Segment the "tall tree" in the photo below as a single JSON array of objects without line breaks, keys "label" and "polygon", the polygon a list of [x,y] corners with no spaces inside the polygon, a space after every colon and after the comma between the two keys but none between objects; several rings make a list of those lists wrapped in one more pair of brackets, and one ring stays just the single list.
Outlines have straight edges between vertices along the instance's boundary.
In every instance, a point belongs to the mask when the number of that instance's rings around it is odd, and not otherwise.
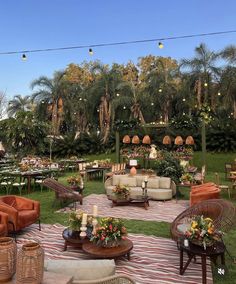
[{"label": "tall tree", "polygon": [[34,99],[38,100],[43,101],[48,104],[48,111],[51,117],[52,127],[52,135],[59,135],[59,129],[63,119],[63,110],[64,100],[66,96],[67,92],[66,87],[66,82],[64,79],[64,72],[55,72],[54,77],[51,79],[45,76],[42,76],[31,83],[31,89],[38,87],[38,90],[32,95]]},{"label": "tall tree", "polygon": [[33,110],[33,104],[30,96],[24,96],[24,97],[20,95],[15,95],[13,99],[9,101],[7,110],[8,114],[10,117],[14,116],[17,112],[22,111],[26,111]]},{"label": "tall tree", "polygon": [[198,77],[198,80],[196,80],[195,90],[196,90],[198,104],[198,108],[201,108],[202,103],[206,104],[210,103],[211,106],[214,110],[215,106],[215,93],[212,89],[212,81],[217,81],[219,76],[220,72],[219,68],[217,66],[217,62],[219,58],[220,54],[209,50],[205,44],[201,43],[198,47],[195,48],[195,57],[191,59],[185,59],[181,60],[181,67],[185,69],[190,70],[190,72]]}]

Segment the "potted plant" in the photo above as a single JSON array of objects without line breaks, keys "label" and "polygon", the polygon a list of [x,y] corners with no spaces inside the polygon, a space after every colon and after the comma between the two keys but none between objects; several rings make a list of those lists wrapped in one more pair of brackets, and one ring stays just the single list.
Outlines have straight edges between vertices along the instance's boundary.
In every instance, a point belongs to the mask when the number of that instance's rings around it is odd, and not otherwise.
[{"label": "potted plant", "polygon": [[91,241],[95,243],[96,245],[104,247],[111,247],[118,246],[122,239],[125,239],[127,234],[127,230],[124,225],[123,221],[120,219],[115,218],[111,217],[107,217],[109,218],[104,218],[100,219],[100,221],[95,233],[90,240]]},{"label": "potted plant", "polygon": [[119,184],[115,186],[112,191],[113,191],[113,192],[115,196],[118,200],[128,200],[129,198],[130,192],[130,188],[128,186],[120,184]]},{"label": "potted plant", "polygon": [[222,232],[215,230],[213,223],[213,220],[210,218],[205,218],[202,216],[197,215],[192,218],[190,228],[185,232],[185,236],[193,243],[197,245],[203,246],[205,250],[207,246],[209,246],[213,245],[215,241],[219,241],[221,239],[222,233]]}]

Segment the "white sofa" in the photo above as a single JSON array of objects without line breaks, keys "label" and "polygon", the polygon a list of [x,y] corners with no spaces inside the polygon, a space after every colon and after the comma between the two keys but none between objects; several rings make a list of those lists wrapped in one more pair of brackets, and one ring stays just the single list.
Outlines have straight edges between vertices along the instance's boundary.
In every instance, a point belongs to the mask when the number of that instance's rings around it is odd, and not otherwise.
[{"label": "white sofa", "polygon": [[[174,182],[170,178],[166,177],[159,177],[155,176],[148,178],[147,187],[147,194],[150,199],[157,200],[171,200],[176,193],[176,186]],[[105,188],[108,198],[114,196],[113,190],[115,186],[119,184],[126,185],[130,188],[130,196],[131,198],[142,194],[143,192],[141,187],[145,177],[144,175],[133,175],[135,176],[127,175],[114,175],[105,181]]]}]

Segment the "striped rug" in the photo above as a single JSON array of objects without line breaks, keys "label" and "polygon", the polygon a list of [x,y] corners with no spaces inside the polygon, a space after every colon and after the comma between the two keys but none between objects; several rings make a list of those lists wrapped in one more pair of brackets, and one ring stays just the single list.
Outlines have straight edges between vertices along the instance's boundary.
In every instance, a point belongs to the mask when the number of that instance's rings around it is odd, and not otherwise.
[{"label": "striped rug", "polygon": [[[179,275],[179,253],[176,246],[176,243],[170,239],[133,234],[128,236],[135,246],[131,252],[130,261],[123,257],[117,260],[116,261],[116,272],[128,275],[135,279],[136,283],[143,284],[168,284],[172,283],[179,284],[198,284],[202,283],[201,278],[201,265],[196,263],[191,263],[183,276]],[[63,226],[58,224],[50,225],[46,225],[42,224],[42,231],[38,231],[38,225],[33,225],[24,230],[21,234],[17,236],[17,245],[20,246],[30,240],[38,240],[45,249],[45,258],[50,259],[89,259],[90,257],[81,250],[68,246],[67,252],[63,250],[64,241],[62,237]],[[207,269],[207,283],[212,284],[213,283],[210,265],[208,262]]]},{"label": "striped rug", "polygon": [[[92,213],[92,206],[97,204],[98,208],[98,214],[102,217],[107,216],[109,211],[109,216],[118,218],[133,219],[148,221],[159,221],[172,222],[175,218],[178,215],[187,208],[189,202],[185,200],[173,200],[162,202],[164,201],[156,201],[150,200],[148,210],[145,210],[144,207],[140,207],[136,205],[116,206],[112,208],[112,201],[108,200],[106,195],[102,194],[99,195],[95,194],[91,194],[83,199],[83,205],[77,204],[77,208],[80,208],[84,211],[88,212],[89,214]],[[61,209],[56,212],[70,212],[73,207],[73,203],[69,206]]]}]

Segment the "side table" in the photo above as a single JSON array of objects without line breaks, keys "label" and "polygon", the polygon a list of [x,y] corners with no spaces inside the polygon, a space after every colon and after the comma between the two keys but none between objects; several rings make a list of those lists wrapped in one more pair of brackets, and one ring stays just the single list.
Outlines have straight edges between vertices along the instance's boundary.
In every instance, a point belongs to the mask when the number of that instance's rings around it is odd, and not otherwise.
[{"label": "side table", "polygon": [[78,248],[82,248],[82,246],[85,242],[89,242],[89,239],[87,237],[84,239],[82,239],[78,236],[80,235],[72,234],[71,235],[71,231],[67,228],[63,231],[62,236],[65,241],[64,246],[64,251],[66,251],[68,245],[71,246]]},{"label": "side table", "polygon": [[[189,246],[188,247],[184,246],[184,239],[182,238],[178,240],[178,247],[180,251],[180,266],[179,271],[182,276],[189,265],[192,259],[196,257],[197,256],[201,257],[202,275],[202,284],[206,284],[206,260],[208,256],[212,262],[216,265],[218,256],[220,256],[222,265],[225,265],[225,246],[223,242],[222,241],[216,242],[215,243],[215,244],[211,246],[206,248],[206,250],[201,246],[199,246],[189,242]],[[188,260],[184,266],[183,259],[183,255],[184,251],[188,256]]]}]

